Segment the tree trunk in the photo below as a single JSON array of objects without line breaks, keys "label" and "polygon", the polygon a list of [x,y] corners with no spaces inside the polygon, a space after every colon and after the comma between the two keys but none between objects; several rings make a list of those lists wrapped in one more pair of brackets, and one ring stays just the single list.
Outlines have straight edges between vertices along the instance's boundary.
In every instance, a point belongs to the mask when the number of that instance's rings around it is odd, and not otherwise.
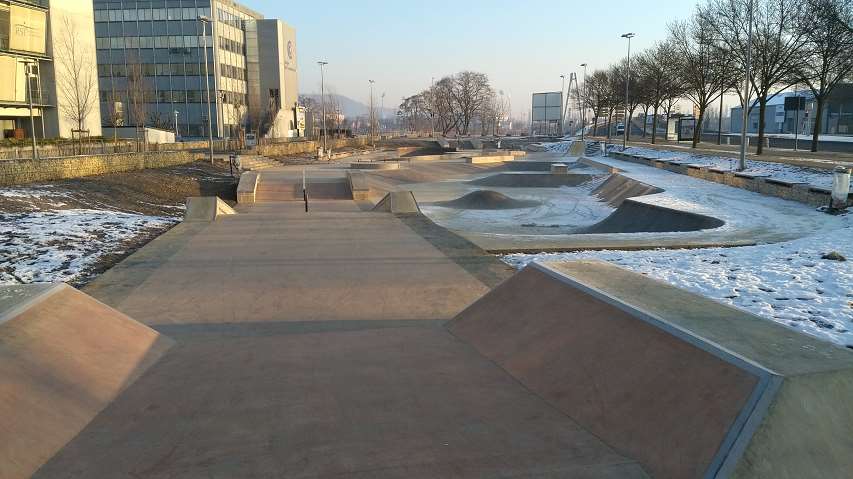
[{"label": "tree trunk", "polygon": [[704,117],[706,107],[700,105],[699,112],[699,116],[696,120],[696,124],[695,124],[692,142],[692,148],[696,148],[698,143],[701,136],[702,124]]},{"label": "tree trunk", "polygon": [[658,117],[659,117],[657,113],[658,107],[655,107],[653,114],[654,115],[653,120],[653,127],[651,143],[656,145],[656,137],[658,122]]},{"label": "tree trunk", "polygon": [[647,117],[649,108],[647,105],[644,109],[643,120],[643,130],[642,137],[645,138],[647,137]]},{"label": "tree trunk", "polygon": [[720,145],[722,144],[722,129],[723,107],[723,96],[721,93],[720,100],[720,107],[718,121],[718,135],[717,144]]},{"label": "tree trunk", "polygon": [[631,110],[630,112],[629,110],[625,123],[625,135],[626,141],[630,141],[630,127],[633,114],[633,110]]},{"label": "tree trunk", "polygon": [[612,112],[609,112],[606,124],[606,139],[609,140],[611,136],[611,124]]},{"label": "tree trunk", "polygon": [[593,120],[594,120],[592,124],[592,135],[590,136],[597,136],[597,124],[598,116],[596,115],[594,115]]},{"label": "tree trunk", "polygon": [[766,108],[767,102],[766,95],[762,95],[759,99],[760,104],[759,115],[758,143],[757,148],[756,155],[760,155],[763,154],[763,142],[765,131],[765,118]]},{"label": "tree trunk", "polygon": [[817,152],[818,148],[819,138],[822,120],[822,116],[824,105],[825,100],[824,95],[815,97],[816,105],[814,124],[812,139],[811,152]]}]

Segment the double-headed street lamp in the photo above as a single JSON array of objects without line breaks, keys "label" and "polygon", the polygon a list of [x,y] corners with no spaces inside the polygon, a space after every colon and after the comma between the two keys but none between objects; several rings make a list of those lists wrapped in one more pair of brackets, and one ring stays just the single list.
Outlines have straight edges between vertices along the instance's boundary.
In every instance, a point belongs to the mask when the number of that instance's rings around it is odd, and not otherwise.
[{"label": "double-headed street lamp", "polygon": [[[204,53],[205,79],[207,99],[207,110],[209,150],[209,158],[212,165],[214,163],[213,156],[212,114],[211,97],[209,74],[207,46],[207,25],[211,24],[211,19],[206,16],[197,16],[202,25],[202,37],[204,41],[203,47]],[[213,36],[212,25],[211,26],[211,37]]]},{"label": "double-headed street lamp", "polygon": [[629,123],[628,111],[629,107],[629,94],[630,72],[630,62],[631,40],[635,35],[635,33],[630,32],[620,36],[624,38],[628,39],[627,66],[626,64],[626,82],[625,105],[624,124],[623,147],[623,151],[627,146],[627,140],[630,126]]},{"label": "double-headed street lamp", "polygon": [[[751,55],[753,36],[753,0],[750,0],[748,4],[748,36],[746,56],[745,75],[744,99],[742,117],[742,126],[740,152],[737,171],[744,171],[746,167],[747,139],[747,127],[749,115],[751,76]],[[763,118],[758,121],[764,121]]]},{"label": "double-headed street lamp", "polygon": [[[36,134],[33,109],[34,111],[34,104],[32,86],[32,79],[35,75],[33,72],[33,66],[39,63],[35,60],[31,59],[24,59],[19,60],[25,67],[26,86],[27,98],[29,106],[29,112],[31,127],[32,151],[32,157],[34,160],[38,158]],[[42,122],[44,121],[42,113]]]}]

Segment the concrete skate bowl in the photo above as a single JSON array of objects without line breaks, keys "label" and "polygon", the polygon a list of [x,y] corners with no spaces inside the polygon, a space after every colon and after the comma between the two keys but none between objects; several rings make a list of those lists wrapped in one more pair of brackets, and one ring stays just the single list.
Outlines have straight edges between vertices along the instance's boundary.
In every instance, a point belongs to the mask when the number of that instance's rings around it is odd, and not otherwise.
[{"label": "concrete skate bowl", "polygon": [[519,173],[500,173],[498,174],[489,176],[470,181],[469,184],[480,186],[494,187],[543,188],[576,187],[588,182],[593,179],[593,175],[585,174],[574,174],[556,175],[540,173],[521,174]]},{"label": "concrete skate bowl", "polygon": [[69,286],[59,285],[0,286],[0,477],[7,479],[28,478],[80,432],[92,419],[171,347],[171,340]]},{"label": "concrete skate bowl", "polygon": [[622,454],[639,462],[652,478],[784,477],[848,477],[851,464],[849,429],[853,423],[853,410],[836,406],[853,392],[853,353],[814,339],[724,305],[599,261],[529,266],[470,306],[446,326],[453,334],[499,365],[520,383]]},{"label": "concrete skate bowl", "polygon": [[615,212],[604,220],[590,227],[579,230],[578,234],[634,233],[677,232],[688,232],[713,229],[723,226],[725,222],[714,217],[668,208],[647,203],[628,199],[622,202]]},{"label": "concrete skate bowl", "polygon": [[488,190],[477,190],[457,199],[449,201],[436,202],[435,205],[450,208],[480,210],[500,210],[529,208],[539,206],[541,202],[533,200],[521,200],[512,198],[499,192]]}]

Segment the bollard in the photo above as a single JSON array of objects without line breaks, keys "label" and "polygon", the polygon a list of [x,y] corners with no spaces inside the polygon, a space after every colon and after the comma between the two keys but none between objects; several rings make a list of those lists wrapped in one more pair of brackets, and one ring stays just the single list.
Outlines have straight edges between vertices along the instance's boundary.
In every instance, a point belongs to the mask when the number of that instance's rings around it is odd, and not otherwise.
[{"label": "bollard", "polygon": [[837,166],[834,171],[833,185],[832,190],[831,209],[836,210],[846,210],[850,186],[850,178],[851,170],[841,166]]},{"label": "bollard", "polygon": [[601,143],[601,152],[602,156],[607,156],[606,143]]}]

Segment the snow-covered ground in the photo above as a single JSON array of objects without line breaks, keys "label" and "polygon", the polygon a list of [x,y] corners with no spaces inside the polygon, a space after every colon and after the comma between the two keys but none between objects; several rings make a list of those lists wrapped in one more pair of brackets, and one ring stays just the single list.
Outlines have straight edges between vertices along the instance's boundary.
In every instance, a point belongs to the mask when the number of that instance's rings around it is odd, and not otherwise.
[{"label": "snow-covered ground", "polygon": [[[833,172],[825,169],[811,168],[765,161],[747,159],[747,168],[746,173],[757,174],[765,174],[775,178],[805,183],[826,188],[831,188],[833,180]],[[640,147],[628,147],[624,153],[642,155],[647,157],[665,159],[676,162],[706,165],[710,167],[728,170],[735,170],[737,160],[732,158],[698,154],[688,152],[660,150]],[[570,142],[560,142],[568,144]]]},{"label": "snow-covered ground", "polygon": [[[51,210],[0,214],[0,284],[36,283],[41,282],[70,282],[83,279],[89,270],[104,256],[122,254],[127,246],[127,242],[141,235],[165,228],[178,220],[174,218],[150,216],[106,210],[84,209],[57,209]],[[6,189],[3,194],[28,194],[26,189],[16,190]]]}]

